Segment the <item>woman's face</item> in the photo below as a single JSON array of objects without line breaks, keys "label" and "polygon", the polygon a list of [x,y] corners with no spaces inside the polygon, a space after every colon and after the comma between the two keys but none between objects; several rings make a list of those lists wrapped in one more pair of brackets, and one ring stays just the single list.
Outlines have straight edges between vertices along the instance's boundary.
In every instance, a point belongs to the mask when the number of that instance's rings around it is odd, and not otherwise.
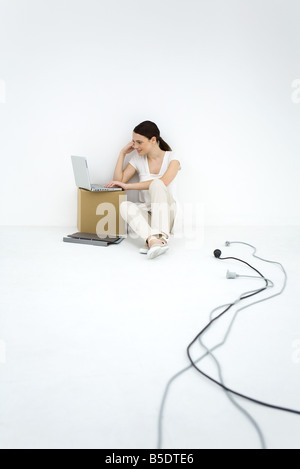
[{"label": "woman's face", "polygon": [[150,151],[153,146],[153,143],[155,143],[155,137],[154,137],[150,140],[147,138],[141,135],[134,133],[133,134],[133,145],[135,150],[137,150],[138,154],[141,155],[146,155]]}]

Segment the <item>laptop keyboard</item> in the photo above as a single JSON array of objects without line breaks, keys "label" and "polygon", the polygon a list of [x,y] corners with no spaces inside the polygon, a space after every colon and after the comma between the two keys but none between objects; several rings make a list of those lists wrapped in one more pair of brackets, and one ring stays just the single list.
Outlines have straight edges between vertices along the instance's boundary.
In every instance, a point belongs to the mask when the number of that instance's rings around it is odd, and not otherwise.
[{"label": "laptop keyboard", "polygon": [[106,191],[110,189],[108,188],[103,187],[105,186],[95,184],[93,186],[92,184],[92,189],[97,190],[101,190]]}]

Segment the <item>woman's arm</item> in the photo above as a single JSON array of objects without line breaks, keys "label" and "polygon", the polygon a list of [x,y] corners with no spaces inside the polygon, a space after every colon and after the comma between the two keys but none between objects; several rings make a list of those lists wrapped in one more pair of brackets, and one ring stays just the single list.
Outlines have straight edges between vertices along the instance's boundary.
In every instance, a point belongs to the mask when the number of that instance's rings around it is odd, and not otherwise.
[{"label": "woman's arm", "polygon": [[126,184],[127,188],[127,190],[149,190],[150,185],[153,181],[154,180],[151,180],[147,181],[134,183]]},{"label": "woman's arm", "polygon": [[[178,160],[172,160],[169,165],[168,168],[162,177],[158,179],[163,181],[166,186],[168,186],[174,179],[179,171],[180,163]],[[150,185],[153,180],[149,180],[149,181],[142,182],[129,184],[126,184],[128,190],[132,189],[133,190],[148,190]]]},{"label": "woman's arm", "polygon": [[115,169],[113,177],[114,180],[122,180],[123,176],[123,168],[124,160],[126,155],[122,150],[119,155],[117,163]]},{"label": "woman's arm", "polygon": [[113,187],[118,186],[122,188],[124,190],[148,190],[152,180],[150,180],[148,181],[128,184],[121,181],[111,181],[103,187]]},{"label": "woman's arm", "polygon": [[120,181],[112,181],[105,185],[105,187],[113,187],[118,186],[122,188],[124,190],[148,190],[150,186],[150,185],[153,181],[154,180],[150,180],[148,181],[141,182],[135,183],[129,183],[131,184],[124,183]]},{"label": "woman's arm", "polygon": [[123,179],[124,173],[123,168],[124,160],[127,154],[132,153],[134,150],[134,145],[132,141],[131,141],[122,149],[119,155],[117,163],[115,169],[113,177],[114,180],[122,181]]},{"label": "woman's arm", "polygon": [[164,183],[167,186],[171,183],[176,176],[179,170],[180,166],[180,162],[177,160],[172,160],[169,165],[168,168],[162,177],[160,178]]},{"label": "woman's arm", "polygon": [[[112,181],[104,187],[111,187],[118,186],[125,190],[149,190],[150,185],[153,180],[147,181],[127,184],[120,181]],[[166,186],[170,184],[176,176],[179,170],[180,164],[178,160],[172,160],[167,170],[161,178],[158,178],[163,181]]]}]

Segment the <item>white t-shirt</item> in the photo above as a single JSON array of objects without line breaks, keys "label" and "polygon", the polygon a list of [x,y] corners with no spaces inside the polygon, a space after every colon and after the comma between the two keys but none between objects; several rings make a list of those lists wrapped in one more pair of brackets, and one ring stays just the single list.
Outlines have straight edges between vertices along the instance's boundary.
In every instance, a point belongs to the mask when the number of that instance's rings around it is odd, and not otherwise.
[{"label": "white t-shirt", "polygon": [[[167,170],[171,161],[174,160],[178,160],[175,153],[172,151],[166,151],[163,160],[161,168],[159,174],[154,174],[150,173],[148,162],[147,155],[141,156],[135,151],[129,162],[136,170],[139,177],[139,181],[142,182],[152,180],[156,178],[161,178]],[[152,209],[151,208],[151,201],[150,197],[149,190],[139,190],[139,200],[142,204],[141,208],[148,210]],[[168,189],[174,200],[177,201],[176,188],[176,176],[174,180],[168,185]],[[181,170],[181,165],[178,169]]]}]

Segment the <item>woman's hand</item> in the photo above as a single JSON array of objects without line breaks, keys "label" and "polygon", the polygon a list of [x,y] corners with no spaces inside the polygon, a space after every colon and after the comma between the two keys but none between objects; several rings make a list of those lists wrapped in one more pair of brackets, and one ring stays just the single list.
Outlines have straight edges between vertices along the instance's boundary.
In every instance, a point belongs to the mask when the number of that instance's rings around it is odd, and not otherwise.
[{"label": "woman's hand", "polygon": [[124,155],[131,153],[133,150],[134,152],[134,144],[132,141],[126,145],[121,151]]},{"label": "woman's hand", "polygon": [[120,187],[124,190],[128,190],[128,185],[119,181],[111,181],[104,186],[105,188],[106,186],[106,188],[119,186]]}]

